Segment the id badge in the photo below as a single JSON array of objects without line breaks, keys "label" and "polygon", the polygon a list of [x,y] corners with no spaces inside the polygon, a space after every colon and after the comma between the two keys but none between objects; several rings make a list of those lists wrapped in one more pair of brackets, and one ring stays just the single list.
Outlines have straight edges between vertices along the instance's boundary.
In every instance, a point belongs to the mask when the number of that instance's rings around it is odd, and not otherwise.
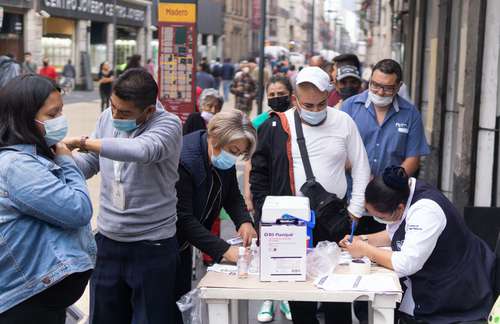
[{"label": "id badge", "polygon": [[115,181],[114,181],[113,185],[112,194],[113,204],[117,209],[121,210],[125,210],[125,198],[123,184],[119,182]]}]

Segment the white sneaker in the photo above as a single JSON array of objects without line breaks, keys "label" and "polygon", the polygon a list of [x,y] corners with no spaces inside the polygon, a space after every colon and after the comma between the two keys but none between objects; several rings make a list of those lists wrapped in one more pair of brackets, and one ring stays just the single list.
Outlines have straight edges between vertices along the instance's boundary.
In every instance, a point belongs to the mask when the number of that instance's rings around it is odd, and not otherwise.
[{"label": "white sneaker", "polygon": [[273,321],[274,317],[274,306],[273,301],[269,300],[266,300],[262,305],[260,310],[257,316],[257,320],[262,323],[265,323]]},{"label": "white sneaker", "polygon": [[280,309],[283,314],[286,318],[287,320],[292,321],[292,316],[289,305],[288,301],[281,301],[280,305]]}]

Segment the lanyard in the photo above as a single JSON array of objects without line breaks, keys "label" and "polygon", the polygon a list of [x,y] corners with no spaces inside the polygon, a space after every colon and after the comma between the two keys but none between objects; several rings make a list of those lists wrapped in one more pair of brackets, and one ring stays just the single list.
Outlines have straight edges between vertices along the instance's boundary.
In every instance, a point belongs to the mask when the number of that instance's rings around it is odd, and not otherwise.
[{"label": "lanyard", "polygon": [[[123,168],[124,162],[122,161],[113,161],[114,180],[119,183],[120,181],[121,183],[121,179]],[[130,138],[131,134],[129,135],[128,135],[115,129],[114,130],[113,134],[115,138]]]}]

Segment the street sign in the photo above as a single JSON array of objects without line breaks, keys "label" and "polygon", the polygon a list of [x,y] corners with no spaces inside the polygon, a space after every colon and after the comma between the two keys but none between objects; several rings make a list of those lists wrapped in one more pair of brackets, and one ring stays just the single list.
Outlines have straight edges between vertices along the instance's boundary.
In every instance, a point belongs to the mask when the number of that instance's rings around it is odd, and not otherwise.
[{"label": "street sign", "polygon": [[195,87],[196,59],[196,45],[197,39],[196,26],[197,10],[196,1],[161,1],[158,5],[158,17],[159,39],[158,61],[159,67],[158,75],[159,91],[159,99],[167,110],[178,115],[181,120],[185,122],[190,113],[195,111],[196,104]]}]

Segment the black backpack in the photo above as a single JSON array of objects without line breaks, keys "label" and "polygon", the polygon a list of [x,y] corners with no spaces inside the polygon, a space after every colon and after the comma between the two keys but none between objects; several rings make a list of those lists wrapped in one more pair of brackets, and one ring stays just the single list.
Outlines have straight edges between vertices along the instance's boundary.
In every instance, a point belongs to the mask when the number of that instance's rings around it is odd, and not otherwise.
[{"label": "black backpack", "polygon": [[315,242],[326,240],[337,243],[344,238],[344,236],[350,233],[351,220],[348,214],[346,201],[339,198],[336,194],[328,192],[315,178],[311,166],[307,150],[300,117],[296,109],[294,115],[297,140],[306,175],[306,181],[299,190],[309,199],[311,209],[315,211],[316,219],[316,226],[313,238]]}]

